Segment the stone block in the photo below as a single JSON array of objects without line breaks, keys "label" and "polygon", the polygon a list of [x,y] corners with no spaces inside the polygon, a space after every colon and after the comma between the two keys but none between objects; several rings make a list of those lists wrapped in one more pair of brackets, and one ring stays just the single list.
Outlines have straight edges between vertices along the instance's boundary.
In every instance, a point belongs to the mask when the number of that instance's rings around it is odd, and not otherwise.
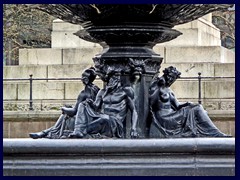
[{"label": "stone block", "polygon": [[171,41],[161,44],[163,46],[221,46],[221,42],[220,38],[218,38],[206,32],[204,32],[198,29],[179,29],[180,32],[183,33],[183,34],[179,36],[175,39]]},{"label": "stone block", "polygon": [[[57,64],[62,64],[62,49],[43,48],[36,48],[34,49],[20,49],[19,60],[19,65],[40,65]],[[28,51],[26,52],[20,52],[22,51]],[[27,56],[26,54],[27,52]],[[23,53],[23,57],[22,55]]]},{"label": "stone block", "polygon": [[235,63],[218,63],[214,64],[214,76],[219,77],[235,77]]},{"label": "stone block", "polygon": [[[48,68],[48,77],[51,78],[80,78],[84,70],[92,66],[88,64],[82,64],[74,65],[70,64],[66,64],[64,65],[49,65]],[[66,80],[69,81],[71,80]]]},{"label": "stone block", "polygon": [[203,93],[202,97],[207,98],[230,98],[234,99],[235,97],[235,81],[230,80],[224,81],[216,80],[214,81],[208,81],[204,82],[204,95]]},{"label": "stone block", "polygon": [[10,138],[29,138],[29,133],[34,132],[38,132],[48,128],[50,128],[46,126],[46,122],[42,121],[33,122],[29,121],[31,122],[21,121],[23,122],[10,122],[10,130],[9,135],[10,133]]},{"label": "stone block", "polygon": [[85,46],[89,47],[94,48],[92,47],[98,46],[100,46],[95,43],[92,43],[79,38],[79,37],[73,34],[77,31],[67,31],[63,32],[52,32],[51,36],[52,42],[51,47],[54,48],[74,48],[87,47]]},{"label": "stone block", "polygon": [[198,40],[199,44],[197,45],[202,46],[221,46],[221,39],[209,33],[205,32],[199,31],[198,36],[199,34]]},{"label": "stone block", "polygon": [[223,110],[235,110],[235,99],[228,101],[221,99],[220,104],[220,109]]},{"label": "stone block", "polygon": [[5,66],[3,70],[3,78],[9,79],[10,78],[29,78],[29,75],[32,74],[33,76],[33,78],[47,78],[47,66],[45,65],[22,65],[18,66]]},{"label": "stone block", "polygon": [[18,86],[17,84],[7,83],[4,82],[3,87],[3,100],[17,100],[18,98],[17,90]]},{"label": "stone block", "polygon": [[9,132],[10,124],[11,123],[3,121],[3,138],[9,138],[10,136]]},{"label": "stone block", "polygon": [[65,99],[72,99],[76,100],[79,94],[84,88],[84,87],[83,83],[79,82],[80,83],[74,82],[72,83],[65,83]]},{"label": "stone block", "polygon": [[61,104],[60,102],[56,102],[56,100],[52,100],[47,102],[42,102],[41,107],[41,111],[48,111],[46,112],[55,111],[61,111],[61,107],[65,106],[64,105],[61,101]]},{"label": "stone block", "polygon": [[[177,99],[178,98],[198,98],[198,82],[196,81],[190,81],[184,80],[186,81],[179,80],[175,82],[171,87],[171,88],[173,91]],[[203,86],[202,89],[203,91]]]},{"label": "stone block", "polygon": [[[32,93],[33,100],[36,99],[64,99],[64,83],[56,82],[47,82],[45,83],[33,83],[33,95]],[[23,99],[29,99],[29,84],[19,84],[18,87],[18,99],[22,100]]]},{"label": "stone block", "polygon": [[222,47],[221,48],[221,63],[235,63],[235,52],[226,48]]},{"label": "stone block", "polygon": [[166,68],[170,66],[173,66],[177,68],[181,73],[181,77],[198,77],[198,73],[201,72],[201,76],[206,77],[214,77],[214,64],[210,63],[196,63],[192,62],[194,63],[162,63],[161,66],[161,74],[163,74],[162,71]]},{"label": "stone block", "polygon": [[175,26],[174,29],[175,29],[183,33],[183,34],[179,36],[175,39],[171,41],[164,43],[160,44],[163,46],[221,46],[220,31],[219,29],[215,27],[212,23],[203,18],[198,19],[191,22]]},{"label": "stone block", "polygon": [[[79,94],[84,88],[85,86],[84,87],[83,83],[79,82],[80,83],[75,82],[71,83],[67,82],[69,83],[65,83],[65,99],[72,99],[76,100]],[[101,80],[95,80],[94,83],[96,85],[101,89],[103,88],[103,84]]]},{"label": "stone block", "polygon": [[165,61],[166,52],[165,47],[161,46],[161,44],[157,44],[153,47],[153,51],[161,56],[163,59],[162,63],[166,62]]},{"label": "stone block", "polygon": [[196,46],[194,47],[166,47],[166,53],[165,62],[168,63],[178,63],[182,62],[189,63],[216,63],[222,63],[231,61],[235,61],[235,53],[230,51],[223,47],[215,46],[204,46],[198,47],[200,46]]},{"label": "stone block", "polygon": [[235,124],[234,121],[214,121],[214,123],[219,130],[226,134],[230,135],[235,136],[235,131],[232,127],[236,126],[233,124]]},{"label": "stone block", "polygon": [[51,36],[52,42],[51,40],[51,44],[52,48],[74,48],[89,47],[93,48],[97,46],[100,47],[98,44],[86,41],[82,39],[75,35],[73,34],[82,29],[83,29],[82,26],[65,22],[61,20],[58,19],[53,21],[53,28]]},{"label": "stone block", "polygon": [[83,28],[82,27],[81,25],[71,24],[73,23],[64,22],[64,21],[59,19],[55,19],[54,21],[53,19],[52,28],[53,33],[55,31],[77,31]]},{"label": "stone block", "polygon": [[219,39],[220,39],[220,31],[216,26],[212,24],[212,22],[207,20],[204,18],[199,18],[199,19],[192,21],[188,23],[183,24],[175,26],[174,29],[181,30],[179,31],[186,29],[198,29],[199,31],[208,33],[214,36]]},{"label": "stone block", "polygon": [[99,54],[102,50],[102,48],[100,47],[82,47],[84,48],[72,49],[63,49],[63,64],[88,64],[89,66],[93,66],[94,64],[92,58],[97,54]]}]

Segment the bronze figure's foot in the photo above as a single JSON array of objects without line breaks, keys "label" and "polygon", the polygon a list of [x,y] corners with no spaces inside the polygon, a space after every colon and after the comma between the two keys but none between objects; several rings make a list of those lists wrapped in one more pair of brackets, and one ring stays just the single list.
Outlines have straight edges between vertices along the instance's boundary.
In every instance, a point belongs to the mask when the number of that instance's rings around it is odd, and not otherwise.
[{"label": "bronze figure's foot", "polygon": [[78,133],[74,132],[68,135],[70,136],[67,137],[72,138],[83,138],[84,136],[84,134],[80,132],[76,132]]},{"label": "bronze figure's foot", "polygon": [[233,136],[225,134],[221,132],[215,137],[233,137]]},{"label": "bronze figure's foot", "polygon": [[64,135],[59,138],[61,139],[67,139],[67,136]]},{"label": "bronze figure's foot", "polygon": [[40,132],[36,133],[29,133],[29,136],[34,139],[42,138],[46,136],[47,134],[43,132]]}]

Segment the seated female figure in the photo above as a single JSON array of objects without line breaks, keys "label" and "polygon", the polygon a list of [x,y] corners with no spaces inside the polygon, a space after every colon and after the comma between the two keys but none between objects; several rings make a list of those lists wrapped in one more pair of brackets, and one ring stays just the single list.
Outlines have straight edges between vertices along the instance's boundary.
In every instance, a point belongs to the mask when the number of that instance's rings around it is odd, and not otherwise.
[{"label": "seated female figure", "polygon": [[77,101],[74,107],[62,107],[62,113],[55,124],[55,125],[49,128],[36,133],[30,133],[29,136],[34,139],[41,138],[48,138],[53,139],[66,138],[69,134],[73,132],[74,128],[75,120],[78,108],[78,107],[82,101],[83,102],[90,99],[95,100],[97,94],[100,88],[93,84],[93,80],[94,81],[96,77],[95,68],[91,67],[91,68],[85,70],[82,74],[82,79],[81,79],[85,87],[80,93],[78,96]]},{"label": "seated female figure", "polygon": [[158,77],[154,80],[150,86],[149,96],[150,110],[150,117],[152,121],[150,129],[150,137],[155,138],[164,136],[165,137],[226,137],[227,135],[221,132],[213,123],[209,117],[207,113],[200,104],[195,104],[187,102],[182,104],[180,104],[174,94],[170,88],[171,85],[179,78],[181,73],[174,67],[170,66],[163,71],[163,76]]}]

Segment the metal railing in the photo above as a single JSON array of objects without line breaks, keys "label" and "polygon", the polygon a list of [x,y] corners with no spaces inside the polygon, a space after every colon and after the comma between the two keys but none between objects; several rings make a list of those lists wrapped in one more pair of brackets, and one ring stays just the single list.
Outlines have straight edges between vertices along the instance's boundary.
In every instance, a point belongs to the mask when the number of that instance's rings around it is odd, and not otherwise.
[{"label": "metal railing", "polygon": [[[3,79],[3,81],[29,81],[30,85],[29,105],[29,110],[33,111],[33,102],[32,89],[33,81],[44,80],[48,81],[49,80],[56,80],[54,81],[63,80],[67,81],[72,80],[80,80],[83,78],[33,78],[33,75],[31,74],[30,73],[29,78],[15,79]],[[202,77],[200,72],[199,72],[197,77],[183,77],[179,78],[180,80],[183,79],[194,79],[198,80],[198,103],[200,104],[202,103],[202,99],[201,94],[202,94],[201,89],[202,79],[233,79],[236,77],[215,77],[217,76],[209,77]],[[98,77],[97,79],[99,79]]]}]

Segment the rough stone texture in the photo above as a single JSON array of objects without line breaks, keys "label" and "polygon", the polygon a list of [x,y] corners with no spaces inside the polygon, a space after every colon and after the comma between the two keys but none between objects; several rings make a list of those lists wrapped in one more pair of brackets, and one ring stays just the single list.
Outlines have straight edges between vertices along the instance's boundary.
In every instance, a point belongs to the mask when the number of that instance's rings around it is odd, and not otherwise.
[{"label": "rough stone texture", "polygon": [[[64,83],[52,82],[48,82],[44,83],[33,83],[33,99],[64,99]],[[18,99],[29,99],[29,83],[27,84],[19,84],[18,87]]]},{"label": "rough stone texture", "polygon": [[204,82],[204,95],[201,97],[208,98],[235,98],[235,81],[230,80],[228,81],[221,81],[215,80],[217,81]]},{"label": "rough stone texture", "polygon": [[5,83],[4,81],[3,88],[3,99],[8,100],[16,100],[18,99],[17,88],[18,90],[18,86],[17,84]]},{"label": "rough stone texture", "polygon": [[[200,175],[208,176],[212,175],[223,176],[235,176],[235,138],[181,138],[174,139],[122,140],[107,139],[89,140],[80,139],[70,140],[53,140],[46,139],[42,140],[22,139],[3,139],[3,172],[4,176],[11,176],[22,175],[35,176],[39,175],[50,176],[65,176],[69,175],[74,176],[90,176],[145,176],[202,176]],[[29,164],[34,164],[34,166],[29,166]]]},{"label": "rough stone texture", "polygon": [[[181,80],[177,81],[171,86],[171,88],[173,91],[176,97],[187,98],[198,98],[198,81],[179,81]],[[202,89],[203,91],[203,86]]]},{"label": "rough stone texture", "polygon": [[[8,127],[13,126],[10,124],[15,124],[14,127],[19,129],[18,133],[14,133],[8,128],[9,129],[4,129],[4,138],[8,138],[10,137],[14,138],[18,138],[22,137],[27,138],[29,133],[32,132],[37,132],[50,127],[56,122],[61,113],[60,109],[61,105],[60,105],[58,110],[49,109],[46,111],[33,111],[4,111],[4,128],[8,126]],[[235,131],[234,127],[235,123],[235,110],[208,110],[208,113],[211,119],[222,132],[235,136]],[[74,105],[75,101],[72,101],[72,103],[66,102],[62,104]],[[228,122],[228,126],[226,126],[226,122]],[[23,129],[22,126],[26,126]],[[13,130],[13,128],[10,129]]]},{"label": "rough stone texture", "polygon": [[[162,66],[161,70],[161,74],[164,69],[170,66],[173,66],[177,68],[181,73],[181,77],[198,77],[198,73],[200,72],[202,73],[201,76],[206,77],[213,77],[214,75],[214,64],[208,63],[163,63]],[[233,66],[235,65],[233,64],[232,64]]]},{"label": "rough stone texture", "polygon": [[214,76],[219,77],[235,77],[235,63],[217,63],[219,64],[214,64],[214,70],[215,68],[214,75]]},{"label": "rough stone texture", "polygon": [[[171,41],[165,43],[160,46],[220,46],[221,44],[221,40],[217,37],[207,32],[205,32],[199,29],[193,28],[189,29],[177,29],[184,34]],[[219,34],[219,29],[218,32]]]},{"label": "rough stone texture", "polygon": [[[80,78],[84,69],[91,67],[89,64],[74,64],[69,64],[67,65],[53,65],[48,67],[48,78]],[[69,82],[71,82],[71,80],[66,80]],[[79,79],[78,81],[80,81]],[[53,82],[55,82],[54,80]],[[62,80],[61,81],[62,83]]]},{"label": "rough stone texture", "polygon": [[208,18],[200,18],[191,22],[180,25],[175,26],[174,29],[176,29],[183,33],[182,35],[171,41],[161,44],[161,46],[221,46],[220,34],[220,30],[213,25],[209,20],[211,16],[212,15],[208,15]]},{"label": "rough stone texture", "polygon": [[[62,49],[41,48],[36,48],[38,49],[20,49],[19,52],[19,65],[41,65],[58,64],[62,64]],[[22,52],[25,51],[27,52]]]},{"label": "rough stone texture", "polygon": [[85,46],[80,48],[74,49],[63,49],[63,64],[77,64],[82,66],[83,65],[93,66],[94,64],[92,59],[95,55],[100,53],[102,50],[102,48],[97,46],[95,47],[91,47]]},{"label": "rough stone texture", "polygon": [[22,65],[20,66],[4,66],[3,73],[3,78],[8,79],[15,78],[19,79],[20,78],[29,78],[29,75],[32,74],[33,76],[33,78],[46,78],[47,76],[47,66],[45,65]]},{"label": "rough stone texture", "polygon": [[9,130],[10,126],[10,122],[4,122],[3,120],[3,138],[10,138],[10,128]]},{"label": "rough stone texture", "polygon": [[[80,83],[74,82],[70,83],[70,82],[66,83],[65,84],[65,99],[76,99],[81,91],[82,91],[84,87],[83,83],[79,82]],[[103,84],[101,80],[97,80],[97,82],[95,79],[94,84],[97,85],[100,89],[103,88]]]},{"label": "rough stone texture", "polygon": [[59,19],[53,21],[52,28],[51,44],[52,48],[74,48],[85,47],[87,46],[92,48],[97,46],[100,47],[98,44],[89,42],[81,39],[77,36],[73,34],[82,29],[83,28],[79,25],[77,25],[65,22]]},{"label": "rough stone texture", "polygon": [[200,46],[192,47],[194,46],[182,47],[177,47],[171,46],[167,47],[166,48],[166,63],[177,63],[181,62],[190,63],[196,62],[215,63],[234,63],[235,61],[235,54],[234,52],[223,47],[217,46]]},{"label": "rough stone texture", "polygon": [[235,101],[233,102],[229,101],[225,102],[227,101],[222,101],[220,104],[220,109],[223,110],[235,110]]},{"label": "rough stone texture", "polygon": [[223,132],[227,134],[233,134],[231,135],[235,136],[235,122],[233,121],[214,121],[214,123],[218,128],[219,126],[219,129]]}]

